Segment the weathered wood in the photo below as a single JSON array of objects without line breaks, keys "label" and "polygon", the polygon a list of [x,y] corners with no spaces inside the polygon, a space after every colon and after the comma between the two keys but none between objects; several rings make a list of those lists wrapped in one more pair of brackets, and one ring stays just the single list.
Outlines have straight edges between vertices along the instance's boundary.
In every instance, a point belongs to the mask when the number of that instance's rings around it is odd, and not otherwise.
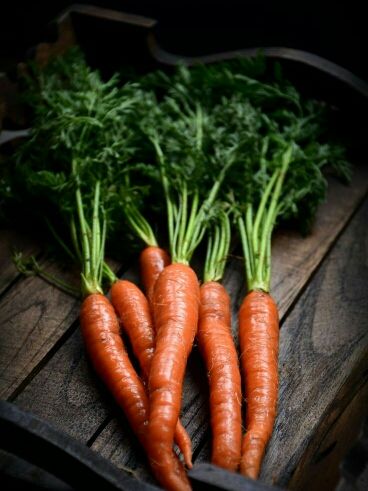
[{"label": "weathered wood", "polygon": [[[356,374],[351,377],[352,384],[348,383],[345,397],[339,400],[322,424],[297,467],[288,485],[290,489],[302,491],[325,489],[335,489],[340,477],[339,467],[343,459],[357,438],[361,427],[361,423],[368,407],[368,384],[367,377],[362,378],[361,384],[357,384]],[[346,399],[350,399],[356,391],[356,395],[346,404]],[[362,372],[358,369],[358,375]]]},{"label": "weathered wood", "polygon": [[[366,261],[368,256],[367,243],[367,234],[361,235],[368,217],[368,201],[327,259],[326,263],[313,279],[308,289],[304,292],[291,316],[286,321],[281,331],[280,376],[281,380],[280,399],[280,411],[273,439],[268,451],[263,470],[263,481],[286,485],[297,464],[299,477],[295,489],[308,489],[308,472],[317,453],[317,449],[328,447],[328,436],[332,434],[331,422],[335,421],[337,432],[342,443],[333,450],[338,454],[330,456],[337,462],[343,446],[343,437],[339,432],[344,419],[344,412],[355,403],[350,401],[355,397],[362,402],[364,394],[362,384],[358,383],[362,374],[362,360],[366,361],[368,349],[368,334],[366,330],[364,320],[368,312],[368,298],[363,286],[368,280]],[[192,437],[194,450],[200,443],[199,454],[195,451],[196,462],[208,460],[210,453],[210,446],[206,438],[209,416],[206,398],[197,393],[193,400],[193,395],[199,387],[198,376],[200,365],[196,367],[197,379],[188,384],[190,393],[185,394],[186,403],[182,419]],[[93,443],[93,447],[116,464],[128,467],[140,478],[145,478],[147,472],[142,461],[134,458],[126,438],[119,429],[119,425],[113,419]],[[199,358],[193,356],[191,362],[198,362]],[[305,452],[307,447],[310,451],[310,458]],[[192,404],[188,403],[188,397],[192,396]],[[357,407],[354,414],[359,415]],[[355,251],[351,254],[354,245]]]},{"label": "weathered wood", "polygon": [[280,373],[279,411],[272,439],[268,448],[262,471],[262,478],[266,481],[285,485],[292,479],[294,489],[302,489],[306,484],[305,470],[312,465],[311,461],[323,446],[331,427],[343,414],[346,407],[367,382],[368,336],[366,321],[368,310],[368,291],[366,287],[368,280],[368,237],[366,224],[368,220],[368,202],[363,208],[343,235],[311,283],[282,327],[281,331],[279,365]]},{"label": "weathered wood", "polygon": [[[71,326],[77,316],[79,301],[47,283],[36,276],[22,279],[12,286],[0,302],[0,398],[8,398],[18,388],[43,359]],[[40,262],[47,270],[70,280],[70,275],[64,273],[56,263],[46,262]]]},{"label": "weathered wood", "polygon": [[362,166],[356,169],[350,187],[335,180],[330,180],[326,201],[321,206],[310,234],[305,237],[294,231],[288,230],[278,232],[272,246],[272,272],[271,291],[278,305],[281,318],[286,313],[310,278],[325,253],[341,232],[364,195],[361,182],[366,182],[368,178],[368,166]]},{"label": "weathered wood", "polygon": [[[53,355],[50,351],[58,345],[63,336],[73,329],[73,325],[78,317],[80,300],[64,292],[38,277],[21,277],[0,300],[0,324],[2,328],[0,332],[0,398],[11,398],[32,374],[39,370],[39,364],[44,363],[44,359]],[[3,283],[3,289],[7,288],[19,275],[11,260],[10,249],[15,245],[27,255],[33,254],[39,249],[30,240],[24,239],[17,234],[8,233],[0,243],[5,253],[3,262],[8,281]],[[44,257],[39,260],[40,266],[48,273],[53,274],[76,288],[79,286],[79,275],[76,268],[72,267],[70,263],[66,266],[58,262]],[[119,270],[119,264],[113,260],[108,262],[114,271]]]},{"label": "weathered wood", "polygon": [[[110,458],[119,465],[133,469],[136,475],[145,477],[146,471],[142,460],[136,458],[134,440],[125,427],[112,421],[96,439],[99,431],[99,425],[105,426],[111,410],[109,399],[86,362],[79,333],[75,332],[35,377],[16,399],[16,403],[61,427],[84,442],[89,442],[105,456],[105,450]],[[329,202],[320,213],[313,235],[306,239],[296,236],[289,240],[282,236],[274,241],[274,250],[279,251],[274,258],[275,295],[281,305],[281,313],[286,312],[314,271],[366,192],[367,186],[367,173],[363,168],[356,176],[353,186],[348,189],[337,183],[330,187]],[[208,415],[205,384],[205,372],[195,351],[189,363],[195,366],[189,370],[184,391],[183,421],[192,437],[194,448],[200,448],[208,425]],[[226,274],[225,283],[232,297],[234,316],[243,295],[244,285],[243,269],[240,261],[234,259]],[[294,264],[293,275],[290,274],[288,259]],[[79,365],[80,376],[70,368]],[[308,248],[301,247],[303,240],[308,241]],[[302,250],[297,253],[299,246]]]}]

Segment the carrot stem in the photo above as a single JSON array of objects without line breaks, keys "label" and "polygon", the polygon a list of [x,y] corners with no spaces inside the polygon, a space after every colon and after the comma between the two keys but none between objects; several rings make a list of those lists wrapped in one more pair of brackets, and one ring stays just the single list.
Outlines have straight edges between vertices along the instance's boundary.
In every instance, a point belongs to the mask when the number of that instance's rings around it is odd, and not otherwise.
[{"label": "carrot stem", "polygon": [[124,208],[125,216],[127,220],[130,227],[147,246],[158,246],[157,241],[151,227],[139,210],[133,203],[129,202]]},{"label": "carrot stem", "polygon": [[275,183],[279,172],[278,168],[273,174],[262,196],[262,198],[257,211],[253,229],[251,237],[252,237],[253,247],[254,251],[259,251],[259,228],[264,216],[266,205]]},{"label": "carrot stem", "polygon": [[251,205],[246,206],[245,219],[239,216],[237,221],[246,262],[246,273],[248,288],[250,290],[261,290],[267,292],[270,290],[271,263],[271,242],[272,232],[278,215],[280,211],[279,204],[285,177],[292,158],[293,147],[290,144],[281,155],[280,164],[273,173],[264,191],[256,212],[255,217]]},{"label": "carrot stem", "polygon": [[267,292],[270,288],[270,277],[263,279],[262,274],[264,270],[264,260],[266,253],[268,241],[270,243],[272,231],[275,223],[277,212],[277,206],[281,193],[282,187],[287,170],[290,163],[292,152],[292,148],[290,145],[282,157],[282,164],[280,172],[278,174],[277,179],[269,207],[267,212],[260,245],[260,254],[258,266],[256,274],[257,278],[260,283],[264,281],[267,286]]},{"label": "carrot stem", "polygon": [[254,272],[252,265],[252,261],[251,254],[249,246],[248,238],[245,226],[243,217],[239,216],[238,221],[238,225],[241,241],[242,243],[245,260],[246,275],[248,283],[249,283],[249,279],[253,278]]},{"label": "carrot stem", "polygon": [[80,290],[74,287],[60,278],[53,274],[49,273],[41,266],[39,264],[34,255],[26,258],[24,257],[22,252],[14,252],[12,256],[13,261],[18,271],[22,274],[26,276],[38,276],[46,281],[50,284],[67,293],[75,297],[80,298]]},{"label": "carrot stem", "polygon": [[98,260],[100,252],[100,247],[101,233],[99,221],[99,210],[100,188],[100,183],[101,182],[97,181],[95,187],[94,201],[93,206],[92,229],[91,253],[92,257],[92,275],[99,277],[98,264]]},{"label": "carrot stem", "polygon": [[191,211],[185,236],[182,248],[184,256],[187,252],[189,244],[191,231],[193,230],[195,222],[196,214],[198,209],[199,201],[199,195],[197,189],[194,193],[192,201]]},{"label": "carrot stem", "polygon": [[223,276],[231,240],[231,229],[229,217],[225,211],[221,210],[218,217],[218,223],[210,229],[209,237],[207,247],[206,259],[203,274],[205,283],[210,282],[215,282],[220,281]]}]

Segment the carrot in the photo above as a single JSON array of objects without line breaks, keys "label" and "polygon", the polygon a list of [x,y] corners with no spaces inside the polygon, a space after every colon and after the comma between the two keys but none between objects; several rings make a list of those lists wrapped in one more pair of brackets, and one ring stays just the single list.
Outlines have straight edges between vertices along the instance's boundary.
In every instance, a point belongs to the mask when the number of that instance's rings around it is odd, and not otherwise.
[{"label": "carrot", "polygon": [[94,368],[111,392],[118,403],[122,407],[133,430],[143,445],[145,444],[146,434],[148,402],[143,384],[132,366],[120,335],[120,327],[113,307],[106,297],[98,293],[88,295],[83,302],[80,313],[81,327],[83,339]]},{"label": "carrot", "polygon": [[241,365],[245,388],[246,410],[246,431],[242,444],[242,454],[240,466],[241,473],[254,479],[258,477],[266,447],[271,436],[276,414],[278,394],[278,348],[279,330],[277,306],[270,295],[271,275],[271,239],[276,219],[281,209],[283,183],[293,155],[293,146],[287,145],[271,164],[278,164],[270,173],[269,178],[265,183],[261,198],[254,209],[252,202],[246,205],[245,216],[238,215],[238,225],[245,258],[246,276],[249,293],[245,297],[239,312],[239,333]]},{"label": "carrot", "polygon": [[210,410],[212,434],[212,462],[219,466],[232,471],[236,471],[240,463],[242,431],[241,404],[241,380],[237,353],[232,336],[231,327],[230,299],[225,288],[219,282],[223,276],[231,240],[231,227],[229,217],[222,203],[216,202],[214,209],[215,216],[209,232],[206,259],[203,272],[204,282],[200,289],[200,301],[198,335],[198,345],[205,362],[208,374],[210,389]]},{"label": "carrot", "polygon": [[200,290],[200,301],[198,339],[198,344],[206,364],[210,386],[210,405],[212,436],[212,462],[219,466],[232,471],[237,470],[240,461],[242,433],[241,400],[241,381],[237,354],[231,332],[230,299],[224,287],[218,282],[211,281],[203,284]]},{"label": "carrot", "polygon": [[[195,273],[189,264],[196,249],[202,240],[212,217],[212,208],[226,173],[234,161],[233,156],[234,144],[233,140],[219,143],[218,135],[222,132],[222,112],[208,113],[201,103],[183,95],[180,91],[174,91],[162,100],[158,113],[149,113],[142,127],[155,151],[164,196],[166,203],[168,237],[172,264],[166,267],[157,279],[154,289],[152,302],[156,332],[156,346],[149,378],[150,411],[148,433],[150,442],[149,459],[161,463],[171,451],[174,433],[180,410],[184,372],[197,329],[199,309],[199,283]],[[151,114],[155,120],[150,121]]]},{"label": "carrot", "polygon": [[111,291],[111,301],[120,320],[123,329],[129,337],[134,353],[140,365],[144,378],[148,378],[155,346],[154,331],[148,303],[146,298],[139,288],[132,282],[125,280],[117,280],[112,284]]},{"label": "carrot", "polygon": [[173,264],[166,267],[157,280],[154,291],[153,301],[156,332],[156,347],[152,362],[149,379],[150,412],[148,430],[148,453],[150,462],[158,462],[164,472],[169,479],[171,471],[166,468],[166,460],[171,453],[175,429],[180,411],[182,391],[182,386],[187,359],[191,350],[197,329],[199,298],[199,288],[197,276],[190,267],[182,264]]},{"label": "carrot", "polygon": [[[81,328],[86,348],[95,370],[104,382],[124,412],[131,426],[144,448],[148,448],[147,431],[149,404],[143,384],[132,366],[120,335],[119,323],[113,308],[108,299],[101,294],[89,294],[83,302],[80,314]],[[165,464],[171,473],[162,473],[162,467],[151,461],[151,466],[159,482],[169,490],[190,490],[191,487],[183,467],[173,451],[166,456]]]},{"label": "carrot", "polygon": [[154,286],[160,274],[165,267],[170,264],[170,257],[164,249],[156,246],[146,246],[143,250],[140,255],[139,261],[140,263],[141,280],[148,299],[150,304],[152,303],[153,292]]},{"label": "carrot", "polygon": [[[134,353],[138,360],[145,379],[148,380],[155,347],[155,341],[154,330],[149,305],[147,299],[138,287],[130,281],[123,280],[119,280],[112,284],[111,293],[111,301],[120,319],[122,327],[129,337]],[[186,465],[190,468],[192,467],[192,451],[190,438],[182,424],[178,420],[175,432],[175,440],[183,454]]]},{"label": "carrot", "polygon": [[266,292],[254,290],[248,293],[243,302],[239,312],[239,334],[242,370],[245,375],[245,390],[247,401],[246,424],[246,432],[242,444],[241,472],[248,477],[257,478],[266,446],[271,435],[276,415],[278,392],[278,355],[279,323],[277,307],[271,296]]}]

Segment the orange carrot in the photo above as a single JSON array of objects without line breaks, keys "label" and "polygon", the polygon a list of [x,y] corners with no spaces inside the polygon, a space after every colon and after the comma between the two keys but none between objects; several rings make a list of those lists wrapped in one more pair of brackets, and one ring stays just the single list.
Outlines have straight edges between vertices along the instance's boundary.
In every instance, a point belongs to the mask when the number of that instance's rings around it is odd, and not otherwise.
[{"label": "orange carrot", "polygon": [[148,299],[151,306],[152,301],[154,286],[160,274],[164,268],[170,264],[170,257],[164,249],[156,246],[149,246],[144,248],[140,255],[140,262],[141,280]]},{"label": "orange carrot", "polygon": [[[148,449],[147,429],[149,404],[143,384],[132,366],[119,333],[119,324],[113,308],[108,299],[99,293],[87,295],[82,305],[80,316],[82,333],[88,353],[96,371],[105,383],[124,412],[132,428],[138,437],[144,448]],[[174,491],[190,491],[191,487],[183,467],[176,455],[172,451],[165,456],[164,471],[162,465],[151,460],[150,464],[157,479],[166,489]]]},{"label": "orange carrot", "polygon": [[[118,280],[112,285],[111,292],[111,301],[120,319],[122,327],[129,337],[134,353],[139,362],[144,378],[148,380],[155,347],[155,341],[154,330],[149,305],[147,299],[138,287],[130,281],[122,280]],[[182,424],[178,420],[175,432],[175,440],[183,454],[186,465],[190,468],[192,467],[192,451],[190,438]]]},{"label": "orange carrot", "polygon": [[120,335],[120,327],[112,305],[106,297],[100,294],[93,294],[87,296],[83,302],[80,315],[82,333],[89,356],[96,371],[107,386],[118,403],[123,409],[130,424],[142,444],[145,444],[146,434],[148,402],[143,384],[132,366]]},{"label": "orange carrot", "polygon": [[144,378],[148,379],[153,355],[155,347],[155,338],[152,320],[147,299],[138,287],[132,282],[125,280],[117,280],[112,284],[111,291],[111,302],[115,309],[120,320],[122,328],[129,338],[135,355],[140,365]]},{"label": "orange carrot", "polygon": [[254,479],[258,477],[262,460],[266,446],[271,436],[276,415],[278,392],[278,355],[279,323],[277,307],[271,296],[266,292],[259,290],[253,290],[246,295],[239,312],[239,338],[240,342],[242,371],[245,378],[245,391],[247,403],[246,420],[246,432],[242,444],[242,455],[240,467],[242,474]]},{"label": "orange carrot", "polygon": [[241,401],[241,380],[237,353],[232,336],[231,329],[230,299],[225,289],[219,282],[210,281],[203,284],[200,289],[200,300],[198,336],[199,347],[206,363],[210,386],[210,407],[212,434],[213,441],[212,446],[212,463],[231,471],[236,471],[240,463],[242,432]]},{"label": "orange carrot", "polygon": [[180,411],[183,379],[188,356],[189,356],[197,329],[199,300],[199,288],[197,276],[190,267],[182,264],[171,264],[164,269],[157,281],[154,289],[153,302],[156,331],[156,347],[152,362],[149,378],[150,412],[148,428],[148,454],[151,462],[161,463],[163,472],[170,478],[170,473],[165,464],[167,457],[171,454],[175,429]]}]

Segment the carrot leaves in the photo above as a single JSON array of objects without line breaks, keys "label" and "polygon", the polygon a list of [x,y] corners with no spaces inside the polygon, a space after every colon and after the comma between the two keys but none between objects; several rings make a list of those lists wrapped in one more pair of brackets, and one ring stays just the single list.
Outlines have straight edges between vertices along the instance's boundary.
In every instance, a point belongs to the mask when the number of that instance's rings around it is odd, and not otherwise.
[{"label": "carrot leaves", "polygon": [[128,236],[125,225],[146,245],[157,245],[157,216],[166,209],[168,238],[173,262],[188,263],[208,230],[209,240],[205,271],[206,279],[222,276],[229,243],[229,211],[233,214],[242,241],[246,263],[248,286],[268,291],[270,286],[270,251],[273,228],[281,221],[295,220],[304,232],[310,227],[318,205],[326,198],[326,171],[348,181],[351,171],[342,148],[329,140],[325,106],[315,101],[305,101],[293,85],[286,81],[277,65],[271,81],[263,56],[190,67],[180,66],[171,74],[158,71],[124,84],[115,76],[106,81],[86,64],[79,50],[72,50],[63,57],[56,59],[42,70],[32,66],[25,72],[26,98],[32,113],[31,137],[18,148],[15,161],[15,178],[0,182],[2,200],[13,194],[28,196],[29,202],[43,210],[48,205],[55,215],[49,221],[49,228],[63,249],[81,263],[84,292],[99,291],[102,275],[112,277],[103,263],[105,238]]}]

